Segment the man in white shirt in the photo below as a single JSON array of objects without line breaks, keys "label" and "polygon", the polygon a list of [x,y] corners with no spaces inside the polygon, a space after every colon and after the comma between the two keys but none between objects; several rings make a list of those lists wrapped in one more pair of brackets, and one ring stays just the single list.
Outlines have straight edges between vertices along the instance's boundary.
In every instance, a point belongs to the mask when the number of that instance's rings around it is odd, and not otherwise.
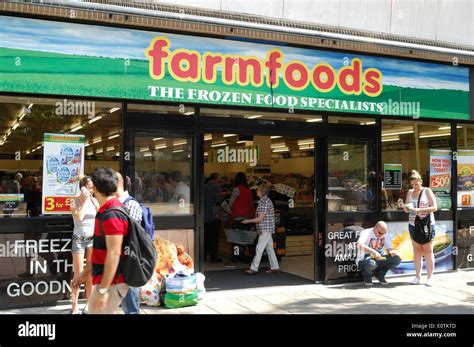
[{"label": "man in white shirt", "polygon": [[[372,285],[372,277],[375,276],[383,286],[384,285],[389,283],[385,280],[386,273],[400,264],[401,259],[393,250],[391,240],[387,233],[387,224],[382,221],[378,221],[374,227],[362,230],[357,243],[358,254],[357,255],[356,262],[363,275],[365,285],[369,286]],[[386,253],[383,252],[385,248]]]}]

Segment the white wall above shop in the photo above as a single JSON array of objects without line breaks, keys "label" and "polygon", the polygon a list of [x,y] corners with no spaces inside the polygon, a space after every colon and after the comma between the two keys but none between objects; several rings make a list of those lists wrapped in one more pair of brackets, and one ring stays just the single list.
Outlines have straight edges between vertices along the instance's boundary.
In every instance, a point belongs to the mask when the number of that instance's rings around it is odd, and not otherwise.
[{"label": "white wall above shop", "polygon": [[229,11],[312,23],[406,36],[421,39],[426,39],[474,46],[474,1],[468,0],[157,0],[153,2],[196,7],[205,9]]}]

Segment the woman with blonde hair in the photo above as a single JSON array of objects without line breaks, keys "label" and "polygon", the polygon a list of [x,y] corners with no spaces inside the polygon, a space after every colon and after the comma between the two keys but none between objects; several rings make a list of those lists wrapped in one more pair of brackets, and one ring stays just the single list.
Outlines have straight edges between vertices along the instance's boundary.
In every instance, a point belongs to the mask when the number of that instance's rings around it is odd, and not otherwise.
[{"label": "woman with blonde hair", "polygon": [[[431,287],[431,281],[434,270],[434,258],[433,249],[434,229],[435,220],[434,217],[434,212],[437,211],[437,203],[436,198],[431,189],[427,187],[423,187],[423,181],[421,176],[417,170],[411,170],[409,177],[410,183],[412,187],[407,193],[406,202],[404,206],[404,211],[409,214],[409,231],[412,242],[414,257],[415,272],[417,276],[409,283],[416,285],[420,283],[421,279],[422,264],[423,256],[425,257],[427,277],[426,285]],[[431,234],[431,241],[421,244],[414,240],[415,228],[415,222],[417,218],[425,218],[430,216],[431,229],[433,230]]]},{"label": "woman with blonde hair", "polygon": [[[81,190],[80,196],[72,199],[70,209],[73,217],[74,225],[74,229],[72,239],[72,246],[73,266],[74,278],[80,275],[84,267],[84,258],[86,258],[86,264],[91,262],[95,219],[99,206],[97,200],[92,196],[93,184],[90,176],[84,176],[79,178],[79,186]],[[79,313],[77,306],[78,305],[79,287],[72,289],[72,306],[71,313],[75,314]],[[92,288],[92,276],[86,281],[86,296],[88,301]],[[87,312],[86,308],[83,313]]]}]

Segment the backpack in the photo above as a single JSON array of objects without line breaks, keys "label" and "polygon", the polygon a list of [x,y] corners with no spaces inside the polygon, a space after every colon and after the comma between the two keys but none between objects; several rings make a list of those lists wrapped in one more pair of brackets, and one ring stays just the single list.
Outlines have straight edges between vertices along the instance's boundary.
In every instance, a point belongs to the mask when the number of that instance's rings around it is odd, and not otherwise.
[{"label": "backpack", "polygon": [[[131,287],[141,287],[147,283],[154,273],[155,267],[157,260],[157,252],[154,244],[141,225],[131,217],[126,209],[120,206],[113,206],[106,211],[118,211],[126,216],[128,223],[128,234],[124,239],[124,247],[125,258],[120,260],[118,273],[122,274],[126,283]],[[101,235],[105,238],[105,234],[102,225],[102,218],[99,218]]]},{"label": "backpack", "polygon": [[[421,244],[425,244],[429,242],[433,239],[433,227],[431,219],[431,214],[429,214],[425,217],[420,217],[418,214],[415,219],[415,224],[414,228],[413,239],[416,243]],[[424,193],[424,188],[419,194],[417,206],[419,206],[422,194]]]},{"label": "backpack", "polygon": [[150,208],[140,203],[134,198],[130,196],[123,202],[124,206],[128,201],[133,200],[139,203],[140,206],[142,211],[142,218],[141,225],[145,231],[149,234],[152,240],[154,239],[154,235],[155,225],[153,218],[153,216]]}]

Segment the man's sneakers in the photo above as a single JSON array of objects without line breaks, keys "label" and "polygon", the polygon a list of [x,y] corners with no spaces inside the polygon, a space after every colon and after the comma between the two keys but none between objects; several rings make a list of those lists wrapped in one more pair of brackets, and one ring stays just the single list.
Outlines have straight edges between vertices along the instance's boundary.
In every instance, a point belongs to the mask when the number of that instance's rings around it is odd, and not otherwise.
[{"label": "man's sneakers", "polygon": [[388,285],[388,283],[385,278],[385,276],[375,275],[376,279],[378,280],[380,284],[384,285]]},{"label": "man's sneakers", "polygon": [[[375,273],[375,278],[377,279],[379,283],[383,285],[387,285],[388,283],[385,278],[386,277],[376,274]],[[373,285],[372,278],[364,277],[364,284],[367,286],[371,286]]]}]

